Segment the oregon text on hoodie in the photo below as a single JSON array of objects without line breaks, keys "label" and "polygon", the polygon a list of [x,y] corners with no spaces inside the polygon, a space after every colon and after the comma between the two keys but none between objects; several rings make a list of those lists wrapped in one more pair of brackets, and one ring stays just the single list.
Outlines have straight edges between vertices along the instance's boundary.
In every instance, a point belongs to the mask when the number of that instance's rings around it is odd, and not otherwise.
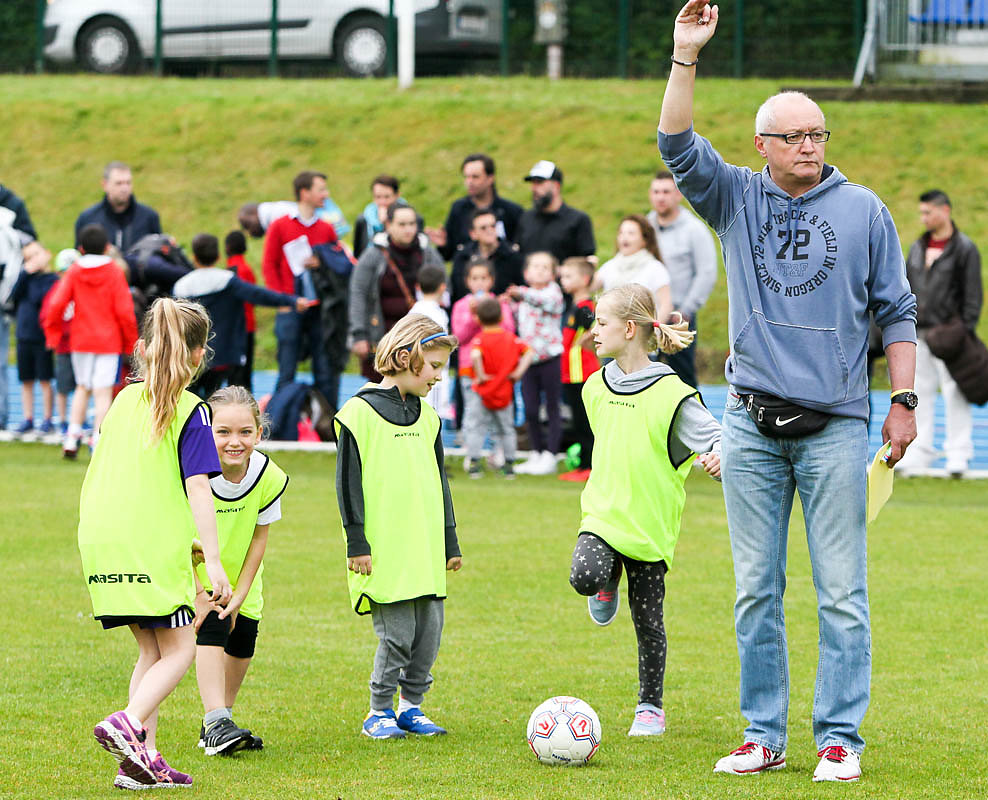
[{"label": "oregon text on hoodie", "polygon": [[725,370],[728,381],[742,391],[764,392],[826,413],[868,419],[866,356],[870,310],[883,334],[884,346],[900,341],[915,342],[915,299],[908,286],[898,234],[887,208],[870,189],[849,182],[835,167],[824,165],[821,183],[796,199],[775,185],[766,166],[760,173],[726,164],[709,142],[689,129],[681,134],[659,134],[659,148],[682,193],[721,238],[728,285],[731,352]]}]

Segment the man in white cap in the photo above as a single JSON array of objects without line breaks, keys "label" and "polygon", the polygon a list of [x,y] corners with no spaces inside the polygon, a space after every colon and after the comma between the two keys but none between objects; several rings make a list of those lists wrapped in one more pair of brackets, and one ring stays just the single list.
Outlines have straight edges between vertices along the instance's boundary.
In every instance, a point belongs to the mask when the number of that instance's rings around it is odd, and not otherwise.
[{"label": "man in white cap", "polygon": [[531,182],[533,206],[522,214],[516,232],[516,240],[523,255],[538,251],[546,251],[552,253],[560,263],[568,257],[594,255],[596,248],[592,223],[587,214],[564,203],[562,199],[563,173],[552,161],[540,160],[531,169],[524,181]]}]

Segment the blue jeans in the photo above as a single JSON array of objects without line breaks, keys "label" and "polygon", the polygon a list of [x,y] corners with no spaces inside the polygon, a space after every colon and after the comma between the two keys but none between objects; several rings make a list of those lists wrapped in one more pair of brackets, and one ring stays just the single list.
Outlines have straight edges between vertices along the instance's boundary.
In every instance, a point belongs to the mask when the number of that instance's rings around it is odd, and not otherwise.
[{"label": "blue jeans", "polygon": [[798,439],[773,439],[760,434],[731,388],[723,421],[722,478],[736,579],[735,625],[740,662],[740,710],[749,722],[744,738],[775,751],[784,750],[787,742],[789,676],[783,600],[786,584],[787,537],[795,491],[800,493],[818,609],[819,655],[813,713],[813,735],[819,749],[836,743],[860,754],[865,744],[858,731],[870,698],[871,644],[866,579],[866,485],[867,433],[865,420],[834,416],[821,432]]},{"label": "blue jeans", "polygon": [[318,307],[299,313],[294,310],[276,313],[274,330],[277,342],[278,377],[275,391],[295,379],[297,366],[302,349],[303,339],[307,340],[308,350],[311,355],[313,380],[315,386],[321,391],[333,408],[337,408],[339,399],[340,374],[332,370],[322,338],[321,323]]}]

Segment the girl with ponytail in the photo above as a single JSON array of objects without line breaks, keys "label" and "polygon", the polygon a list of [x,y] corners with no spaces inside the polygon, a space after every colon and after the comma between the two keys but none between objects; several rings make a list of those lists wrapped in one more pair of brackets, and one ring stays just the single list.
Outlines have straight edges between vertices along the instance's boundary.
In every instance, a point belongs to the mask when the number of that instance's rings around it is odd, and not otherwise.
[{"label": "girl with ponytail", "polygon": [[[209,602],[222,607],[231,599],[231,586],[220,561],[215,513],[209,479],[222,471],[213,439],[209,407],[186,389],[205,364],[210,324],[206,311],[198,304],[164,298],[155,302],[146,315],[135,351],[139,378],[117,395],[107,414],[82,487],[78,538],[85,576],[95,615],[105,629],[128,626],[138,645],[138,658],[129,681],[129,704],[97,724],[93,733],[100,745],[113,755],[119,766],[113,786],[130,789],[191,785],[192,778],[170,767],[156,748],[157,709],[190,667],[194,657],[193,607]],[[197,596],[191,558],[192,542],[200,539],[213,597]]]},{"label": "girl with ponytail", "polygon": [[664,733],[663,689],[666,653],[663,607],[666,571],[671,567],[685,500],[685,481],[695,458],[714,479],[719,477],[720,426],[703,405],[697,392],[679,379],[669,366],[648,359],[656,348],[671,354],[688,346],[694,336],[683,321],[671,325],[657,322],[653,293],[643,285],[631,283],[604,293],[598,300],[592,335],[598,357],[614,359],[586,380],[581,394],[594,437],[593,468],[580,500],[583,515],[572,560],[570,583],[579,594],[587,596],[591,620],[602,627],[611,623],[617,615],[621,574],[627,572],[629,603],[638,643],[639,696],[629,736],[652,736]]}]

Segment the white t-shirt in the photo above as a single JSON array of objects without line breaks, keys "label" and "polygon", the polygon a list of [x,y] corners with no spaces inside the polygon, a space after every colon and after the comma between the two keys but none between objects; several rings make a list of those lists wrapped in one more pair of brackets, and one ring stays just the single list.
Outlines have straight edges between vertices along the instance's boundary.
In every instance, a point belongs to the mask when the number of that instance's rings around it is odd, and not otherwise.
[{"label": "white t-shirt", "polygon": [[[238,483],[229,482],[222,474],[209,479],[211,488],[221,499],[229,501],[244,495],[244,488],[249,487],[256,483],[266,462],[264,455],[255,449],[251,454],[248,464],[248,468],[243,479]],[[274,523],[282,518],[279,498],[258,514],[257,524],[261,525]]]},{"label": "white t-shirt", "polygon": [[670,284],[669,273],[663,264],[643,248],[636,253],[626,256],[619,254],[601,266],[597,273],[605,291],[632,283],[640,283],[653,292]]}]

